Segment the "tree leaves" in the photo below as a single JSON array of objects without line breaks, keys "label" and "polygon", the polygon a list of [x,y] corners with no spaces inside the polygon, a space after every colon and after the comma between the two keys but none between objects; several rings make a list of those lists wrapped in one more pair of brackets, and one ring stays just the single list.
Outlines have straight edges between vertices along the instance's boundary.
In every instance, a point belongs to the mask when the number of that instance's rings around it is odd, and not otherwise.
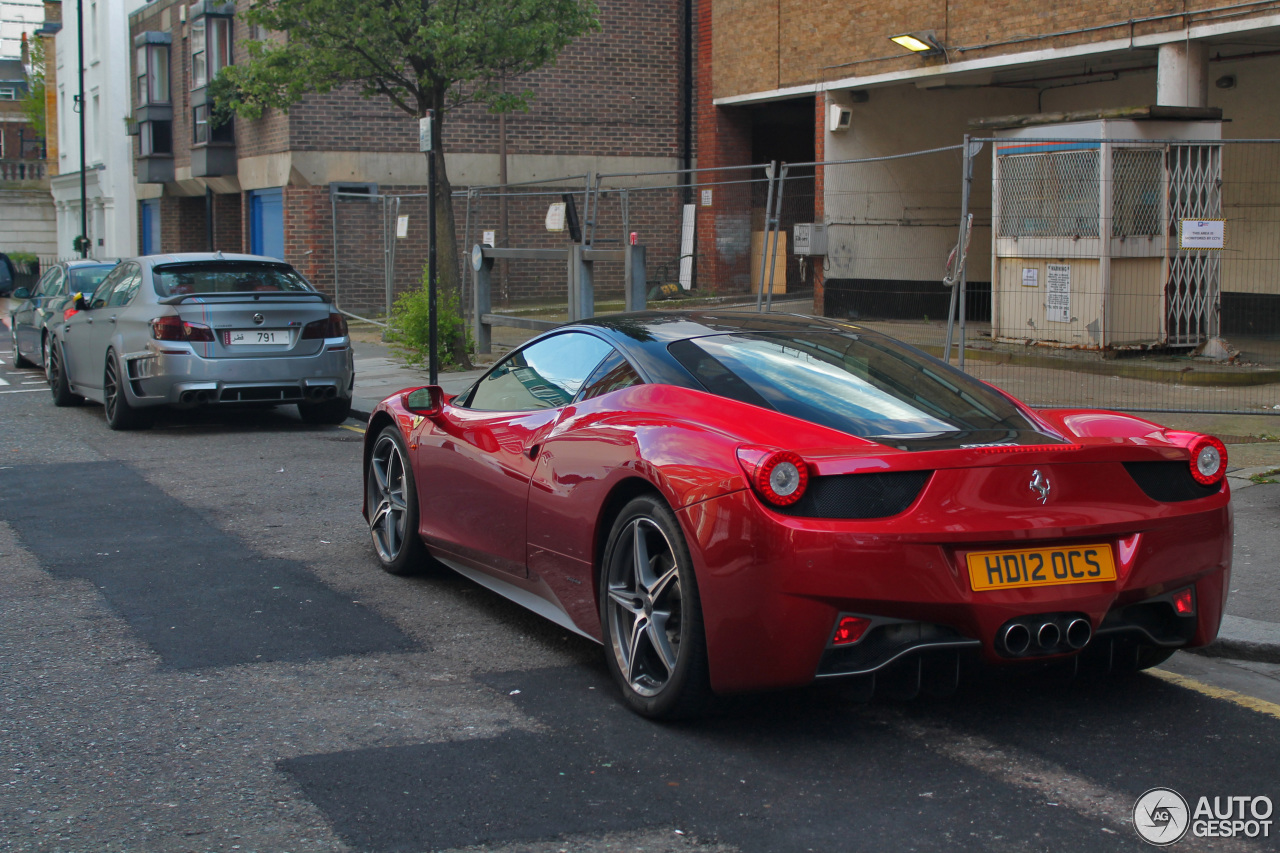
[{"label": "tree leaves", "polygon": [[309,93],[323,93],[351,83],[366,97],[384,96],[405,113],[421,118],[429,109],[440,113],[477,100],[496,112],[525,108],[532,96],[531,91],[504,92],[498,82],[530,72],[552,61],[573,39],[599,28],[594,0],[256,0],[241,16],[244,21],[288,37],[250,43],[250,62],[225,68],[211,93],[220,112],[258,119],[266,108],[287,109]]}]

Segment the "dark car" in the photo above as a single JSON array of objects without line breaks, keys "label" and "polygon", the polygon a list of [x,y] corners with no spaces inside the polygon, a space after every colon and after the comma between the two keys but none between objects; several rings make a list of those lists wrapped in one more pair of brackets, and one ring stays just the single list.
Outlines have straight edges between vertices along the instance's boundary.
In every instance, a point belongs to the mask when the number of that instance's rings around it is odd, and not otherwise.
[{"label": "dark car", "polygon": [[16,271],[12,262],[6,254],[0,252],[0,297],[11,295],[15,285]]},{"label": "dark car", "polygon": [[62,321],[65,312],[79,292],[88,300],[117,262],[85,259],[77,259],[59,262],[48,268],[37,282],[34,294],[21,287],[14,294],[14,298],[24,300],[11,310],[9,322],[15,355],[14,364],[18,367],[45,366],[52,325]]}]

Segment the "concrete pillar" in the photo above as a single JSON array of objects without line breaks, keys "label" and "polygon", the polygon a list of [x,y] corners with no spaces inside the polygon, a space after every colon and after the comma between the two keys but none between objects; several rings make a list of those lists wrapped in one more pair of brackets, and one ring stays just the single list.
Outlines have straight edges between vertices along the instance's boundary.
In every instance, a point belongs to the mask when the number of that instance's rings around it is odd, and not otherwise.
[{"label": "concrete pillar", "polygon": [[1194,107],[1206,107],[1208,91],[1208,47],[1204,43],[1182,41],[1160,45],[1159,49],[1157,79],[1157,104],[1165,106]]}]

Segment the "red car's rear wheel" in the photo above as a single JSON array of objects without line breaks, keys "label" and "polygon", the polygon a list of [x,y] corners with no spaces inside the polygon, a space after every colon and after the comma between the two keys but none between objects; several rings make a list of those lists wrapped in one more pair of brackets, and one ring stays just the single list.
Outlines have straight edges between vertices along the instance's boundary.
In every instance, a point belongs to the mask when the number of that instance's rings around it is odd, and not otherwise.
[{"label": "red car's rear wheel", "polygon": [[687,546],[672,511],[657,497],[643,496],[630,501],[615,521],[606,547],[600,605],[608,665],[628,704],[643,715],[660,719],[695,715],[703,709],[710,695],[704,635],[698,591]]}]

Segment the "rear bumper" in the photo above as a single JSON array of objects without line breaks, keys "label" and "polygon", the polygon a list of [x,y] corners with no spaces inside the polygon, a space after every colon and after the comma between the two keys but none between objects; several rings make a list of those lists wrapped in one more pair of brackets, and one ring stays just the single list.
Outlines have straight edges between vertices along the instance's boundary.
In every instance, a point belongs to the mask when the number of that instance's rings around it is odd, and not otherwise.
[{"label": "rear bumper", "polygon": [[[1225,603],[1231,564],[1232,521],[1228,493],[1187,504],[1179,514],[1109,525],[1021,531],[1015,541],[996,519],[977,516],[965,532],[921,519],[917,532],[880,533],[876,524],[783,517],[764,508],[751,492],[741,491],[687,507],[679,513],[692,552],[702,604],[713,687],[722,693],[799,685],[821,677],[869,674],[912,656],[967,653],[990,664],[1008,666],[1090,652],[1117,640],[1140,645],[1173,647],[1209,644],[1216,636]],[[972,591],[963,556],[977,547],[1045,547],[1083,542],[1111,542],[1117,569],[1117,580],[979,592]],[[1051,621],[1065,629],[1077,617],[1088,621],[1091,640],[1081,649],[1055,647],[1026,659],[1008,654],[999,641],[1001,629],[1020,619],[1035,627]],[[1195,587],[1196,615],[1169,620],[1159,607],[1137,606],[1188,586]],[[870,616],[876,623],[857,644],[836,648],[829,642],[840,614]]]},{"label": "rear bumper", "polygon": [[327,399],[351,397],[354,376],[353,353],[346,339],[334,339],[312,356],[274,355],[270,357],[213,359],[187,353],[153,350],[128,356],[126,362],[129,380],[127,393],[131,404],[140,407],[166,405],[190,406],[207,404],[274,403],[318,402]]}]

